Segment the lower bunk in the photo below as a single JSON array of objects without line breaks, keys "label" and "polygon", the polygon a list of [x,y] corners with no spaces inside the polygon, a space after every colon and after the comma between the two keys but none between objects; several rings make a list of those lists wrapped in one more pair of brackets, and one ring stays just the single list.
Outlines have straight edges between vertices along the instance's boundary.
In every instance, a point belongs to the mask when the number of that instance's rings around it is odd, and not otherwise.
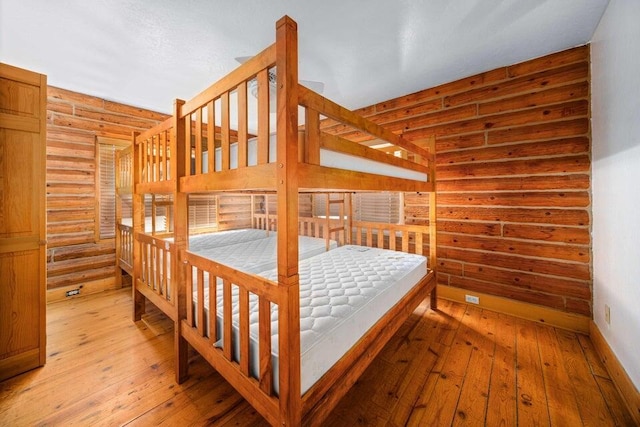
[{"label": "lower bunk", "polygon": [[[131,257],[137,260],[134,264],[135,272],[132,286],[134,306],[133,320],[140,320],[145,308],[146,301],[152,303],[176,323],[178,321],[177,288],[175,277],[172,273],[176,268],[175,263],[178,258],[177,250],[171,234],[136,233],[129,249],[140,251]],[[275,226],[273,222],[257,216],[256,225],[262,228],[248,228],[228,230],[189,235],[189,250],[210,258],[214,258],[233,268],[254,273],[275,268],[277,252]],[[308,217],[299,217],[300,235],[299,239],[300,251],[299,255],[300,259],[308,258],[335,247],[344,240],[344,232],[329,232],[336,225],[324,219]]]},{"label": "lower bunk", "polygon": [[[299,265],[300,359],[300,407],[307,423],[316,424],[323,420],[415,308],[431,293],[435,294],[435,274],[427,268],[427,258],[421,255],[374,247],[381,241],[368,229],[358,241],[370,246],[346,245],[301,260]],[[186,318],[180,323],[181,336],[206,359],[272,424],[277,423],[280,391],[281,349],[279,343],[280,319],[278,276],[275,268],[253,273],[238,270],[194,252],[187,251],[184,258],[187,265],[186,293],[187,307]],[[385,247],[396,246],[395,239],[388,236],[397,236],[399,247],[422,253],[422,229],[405,226],[400,230],[378,230],[387,236]],[[177,360],[182,373],[186,374],[187,360]]]}]

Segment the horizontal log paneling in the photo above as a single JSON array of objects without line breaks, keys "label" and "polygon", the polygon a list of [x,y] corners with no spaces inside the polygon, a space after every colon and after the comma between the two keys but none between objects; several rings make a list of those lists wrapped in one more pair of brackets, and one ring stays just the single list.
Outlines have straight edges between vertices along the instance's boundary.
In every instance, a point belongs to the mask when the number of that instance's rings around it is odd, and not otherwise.
[{"label": "horizontal log paneling", "polygon": [[455,219],[483,221],[509,222],[520,223],[536,223],[585,226],[589,224],[589,216],[587,210],[575,209],[550,209],[489,207],[488,208],[482,207],[478,208],[474,207],[440,207],[438,210],[438,217],[445,219]]},{"label": "horizontal log paneling", "polygon": [[544,275],[552,275],[560,277],[571,278],[582,280],[590,280],[591,275],[589,265],[584,263],[569,262],[544,259],[523,257],[518,254],[506,254],[477,250],[469,250],[458,245],[457,247],[446,247],[438,248],[438,255],[443,259],[447,259],[489,266],[507,268]]},{"label": "horizontal log paneling", "polygon": [[[584,80],[584,76],[588,71],[589,66],[588,62],[584,61],[556,69],[548,70],[529,75],[524,76],[520,78],[515,78],[473,90],[464,92],[456,95],[446,96],[444,99],[444,106],[449,107],[468,104],[474,102],[481,102],[511,95],[520,94],[525,91],[530,93],[541,89],[563,85],[572,82],[580,80]],[[518,108],[511,108],[504,111],[514,110]],[[568,99],[563,97],[560,101]],[[544,104],[550,104],[549,101]]]},{"label": "horizontal log paneling", "polygon": [[[437,137],[438,249],[441,283],[485,294],[491,294],[585,315],[591,315],[590,169],[589,90],[589,47],[584,46],[490,71],[361,109],[371,119],[416,142],[432,134]],[[428,195],[405,194],[405,222],[411,224],[428,224]],[[366,140],[367,136],[326,121],[324,130],[358,141]]]},{"label": "horizontal log paneling", "polygon": [[536,240],[562,242],[588,245],[590,242],[590,234],[588,228],[561,227],[545,226],[539,226],[519,224],[504,224],[503,229],[504,237]]},{"label": "horizontal log paneling", "polygon": [[482,73],[433,88],[423,90],[419,92],[383,102],[375,105],[375,113],[387,110],[406,107],[435,98],[441,99],[444,95],[468,91],[474,88],[492,83],[492,82],[503,81],[507,76],[505,67],[498,69]]},{"label": "horizontal log paneling", "polygon": [[477,279],[490,281],[507,285],[511,285],[527,289],[547,292],[550,284],[557,289],[561,289],[566,296],[570,296],[585,299],[591,298],[591,290],[588,281],[578,281],[565,279],[549,276],[544,276],[522,272],[477,265],[467,263],[464,268],[464,272],[466,276]]},{"label": "horizontal log paneling", "polygon": [[590,145],[588,138],[585,137],[581,138],[576,138],[534,142],[502,146],[484,147],[475,149],[461,150],[439,154],[436,162],[441,165],[459,163],[499,160],[532,157],[555,156],[564,156],[571,154],[589,153]]},{"label": "horizontal log paneling", "polygon": [[506,67],[507,77],[518,77],[522,75],[531,74],[540,70],[556,68],[568,64],[585,61],[589,59],[589,47],[587,45],[556,53],[517,64]]},{"label": "horizontal log paneling", "polygon": [[527,160],[502,161],[493,163],[485,162],[478,164],[471,164],[467,163],[450,165],[443,166],[438,169],[438,177],[442,180],[468,177],[505,176],[520,175],[563,174],[575,172],[590,172],[590,159],[588,155],[578,155],[559,158],[538,158]]},{"label": "horizontal log paneling", "polygon": [[462,205],[473,206],[477,205],[490,206],[512,206],[535,207],[543,207],[552,205],[555,207],[587,207],[590,202],[589,193],[585,191],[568,191],[566,192],[529,192],[493,193],[450,193],[444,194],[439,197],[439,201],[441,205]]},{"label": "horizontal log paneling", "polygon": [[498,144],[511,142],[552,139],[554,138],[588,134],[589,130],[589,122],[588,118],[582,118],[580,119],[539,124],[527,126],[490,131],[487,134],[487,144]]},{"label": "horizontal log paneling", "polygon": [[86,282],[112,277],[115,271],[115,247],[113,241],[96,242],[96,188],[95,184],[96,170],[96,137],[101,136],[129,140],[133,131],[143,131],[166,119],[167,115],[124,105],[91,96],[49,86],[48,90],[47,127],[47,195],[48,289],[74,285],[79,286]]},{"label": "horizontal log paneling", "polygon": [[581,247],[573,245],[568,245],[541,243],[530,241],[523,241],[499,238],[449,234],[450,233],[438,233],[438,244],[451,247],[462,246],[466,248],[494,252],[509,253],[544,258],[550,258],[573,261],[589,262],[590,257],[588,247]]},{"label": "horizontal log paneling", "polygon": [[438,188],[439,192],[474,191],[498,191],[521,190],[550,190],[573,189],[590,189],[590,177],[586,174],[577,174],[575,175],[533,176],[511,177],[505,177],[482,179],[465,179],[441,181],[438,182]]}]

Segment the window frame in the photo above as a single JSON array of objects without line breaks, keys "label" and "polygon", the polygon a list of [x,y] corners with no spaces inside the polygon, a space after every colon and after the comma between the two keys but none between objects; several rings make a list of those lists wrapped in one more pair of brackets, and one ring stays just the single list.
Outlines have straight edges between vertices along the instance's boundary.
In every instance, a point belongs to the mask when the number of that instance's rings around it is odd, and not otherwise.
[{"label": "window frame", "polygon": [[[95,243],[111,241],[115,240],[116,215],[115,210],[116,199],[117,197],[115,190],[115,177],[117,173],[117,167],[115,163],[115,152],[124,148],[130,145],[131,141],[124,139],[96,136],[95,143],[95,152],[94,156],[95,166],[94,180],[95,190],[95,204],[94,227],[94,239]],[[101,146],[109,146],[113,147],[113,200],[114,207],[113,224],[113,236],[102,236],[101,218],[102,208],[104,205],[102,199],[104,191],[102,184],[102,173],[103,171],[101,153]]]}]

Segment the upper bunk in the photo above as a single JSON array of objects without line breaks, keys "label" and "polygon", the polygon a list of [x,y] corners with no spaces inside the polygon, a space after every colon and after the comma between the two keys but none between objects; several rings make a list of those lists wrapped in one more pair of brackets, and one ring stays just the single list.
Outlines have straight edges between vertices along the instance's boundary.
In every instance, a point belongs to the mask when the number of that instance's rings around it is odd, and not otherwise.
[{"label": "upper bunk", "polygon": [[[136,159],[140,164],[135,191],[158,193],[176,191],[190,193],[240,191],[277,192],[280,185],[291,191],[385,191],[430,192],[434,187],[434,152],[427,148],[428,141],[413,143],[358,114],[343,107],[298,83],[298,68],[297,39],[274,43],[187,102],[176,100],[172,118],[135,138]],[[297,24],[289,19],[282,26]]]}]

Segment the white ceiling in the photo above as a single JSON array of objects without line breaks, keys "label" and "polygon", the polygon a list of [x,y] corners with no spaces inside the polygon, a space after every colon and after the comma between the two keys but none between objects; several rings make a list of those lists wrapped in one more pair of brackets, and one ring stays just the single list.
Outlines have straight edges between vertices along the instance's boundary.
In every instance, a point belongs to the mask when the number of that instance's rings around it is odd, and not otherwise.
[{"label": "white ceiling", "polygon": [[319,1],[281,0],[0,0],[0,61],[47,74],[48,84],[137,106],[168,113],[175,98],[189,99],[238,65],[234,58],[254,54],[275,41],[275,21],[286,13],[299,23],[299,78],[325,82],[324,95],[349,108],[361,107],[502,66],[541,56],[589,42],[609,0],[325,0]]}]

